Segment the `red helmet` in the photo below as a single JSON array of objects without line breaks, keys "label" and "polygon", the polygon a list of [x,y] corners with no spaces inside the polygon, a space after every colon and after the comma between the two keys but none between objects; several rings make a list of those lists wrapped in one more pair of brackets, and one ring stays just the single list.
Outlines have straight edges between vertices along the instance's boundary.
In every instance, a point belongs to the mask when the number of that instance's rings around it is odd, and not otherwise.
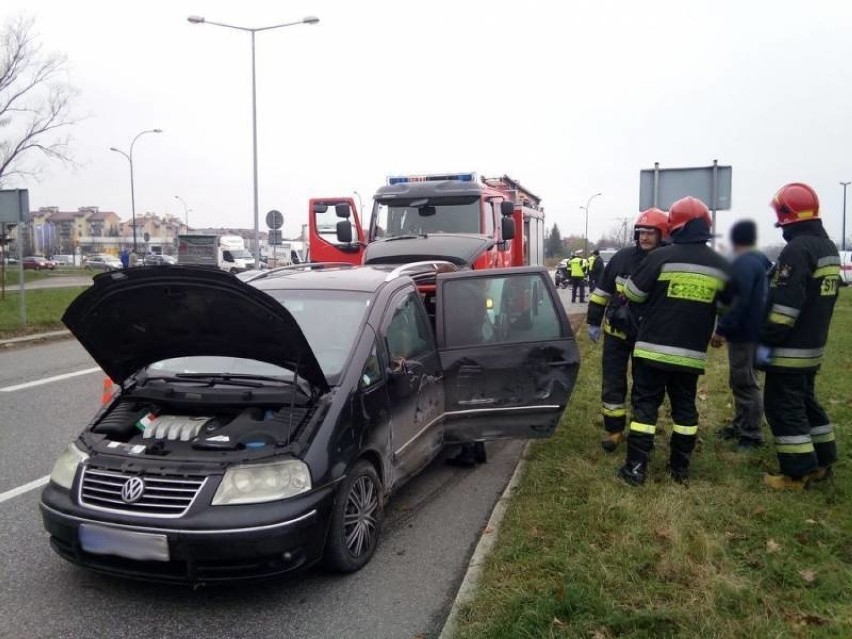
[{"label": "red helmet", "polygon": [[801,183],[789,183],[781,188],[775,195],[770,204],[775,211],[777,218],[776,227],[814,219],[819,217],[819,201],[816,192],[808,185]]},{"label": "red helmet", "polygon": [[660,240],[668,238],[668,215],[663,211],[657,208],[650,208],[641,212],[634,222],[634,239],[638,239],[638,230],[641,228],[657,230],[660,234]]},{"label": "red helmet", "polygon": [[670,235],[679,230],[689,222],[695,219],[703,219],[707,224],[708,228],[712,228],[712,221],[709,210],[705,203],[697,198],[687,196],[673,203],[670,208],[668,222]]}]

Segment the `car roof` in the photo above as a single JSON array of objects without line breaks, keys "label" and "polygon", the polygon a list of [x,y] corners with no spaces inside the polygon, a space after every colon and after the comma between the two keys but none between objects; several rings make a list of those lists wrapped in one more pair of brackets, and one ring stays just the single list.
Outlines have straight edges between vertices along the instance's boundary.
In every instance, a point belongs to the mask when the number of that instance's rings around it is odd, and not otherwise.
[{"label": "car roof", "polygon": [[261,290],[294,289],[316,289],[357,291],[375,293],[387,282],[403,277],[410,277],[415,280],[422,276],[433,277],[438,273],[458,270],[456,266],[450,263],[441,261],[427,261],[400,265],[355,266],[342,264],[310,264],[298,265],[265,271],[247,281]]}]

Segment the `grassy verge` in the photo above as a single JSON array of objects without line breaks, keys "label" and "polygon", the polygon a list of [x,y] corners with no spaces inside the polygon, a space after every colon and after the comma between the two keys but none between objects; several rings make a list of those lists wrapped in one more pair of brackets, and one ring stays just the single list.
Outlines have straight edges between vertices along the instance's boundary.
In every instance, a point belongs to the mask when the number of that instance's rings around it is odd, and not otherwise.
[{"label": "grassy verge", "polygon": [[26,326],[21,326],[20,309],[20,294],[16,291],[7,291],[5,299],[0,302],[0,339],[6,339],[19,336],[64,328],[60,319],[65,310],[72,300],[83,291],[85,287],[27,290],[25,297],[27,322]]},{"label": "grassy verge", "polygon": [[671,422],[661,421],[649,484],[638,490],[617,482],[614,471],[623,461],[624,450],[609,456],[599,448],[600,346],[591,345],[582,332],[583,368],[569,411],[554,438],[532,446],[526,472],[507,513],[494,553],[489,558],[475,600],[460,612],[459,638],[514,639],[540,637],[636,638],[689,637],[852,637],[852,440],[848,431],[852,418],[852,289],[842,291],[834,319],[827,357],[817,383],[817,393],[836,424],[840,454],[834,480],[802,493],[776,493],[762,487],[761,474],[777,467],[771,445],[756,453],[739,453],[711,433],[730,418],[732,409],[724,350],[712,351],[708,374],[700,381],[701,443],[693,458],[693,478],[688,488],[671,483],[665,471]]}]

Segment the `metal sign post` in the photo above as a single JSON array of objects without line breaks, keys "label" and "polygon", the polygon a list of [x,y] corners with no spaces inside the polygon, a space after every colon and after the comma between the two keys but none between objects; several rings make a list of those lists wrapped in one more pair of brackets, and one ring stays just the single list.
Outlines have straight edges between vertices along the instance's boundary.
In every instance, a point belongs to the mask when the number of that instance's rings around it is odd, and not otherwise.
[{"label": "metal sign post", "polygon": [[17,244],[18,264],[19,270],[20,314],[22,327],[26,326],[25,282],[23,264],[23,252],[22,223],[29,211],[28,189],[13,189],[9,190],[0,190],[0,223],[18,225]]}]

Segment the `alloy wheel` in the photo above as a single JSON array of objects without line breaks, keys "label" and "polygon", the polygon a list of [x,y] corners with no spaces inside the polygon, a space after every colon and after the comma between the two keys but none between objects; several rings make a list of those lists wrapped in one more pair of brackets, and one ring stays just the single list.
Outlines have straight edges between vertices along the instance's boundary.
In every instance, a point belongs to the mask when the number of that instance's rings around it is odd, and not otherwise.
[{"label": "alloy wheel", "polygon": [[377,517],[379,505],[379,497],[377,487],[369,476],[361,476],[356,480],[349,492],[343,519],[345,543],[350,554],[356,558],[370,551],[376,542],[377,530]]}]

